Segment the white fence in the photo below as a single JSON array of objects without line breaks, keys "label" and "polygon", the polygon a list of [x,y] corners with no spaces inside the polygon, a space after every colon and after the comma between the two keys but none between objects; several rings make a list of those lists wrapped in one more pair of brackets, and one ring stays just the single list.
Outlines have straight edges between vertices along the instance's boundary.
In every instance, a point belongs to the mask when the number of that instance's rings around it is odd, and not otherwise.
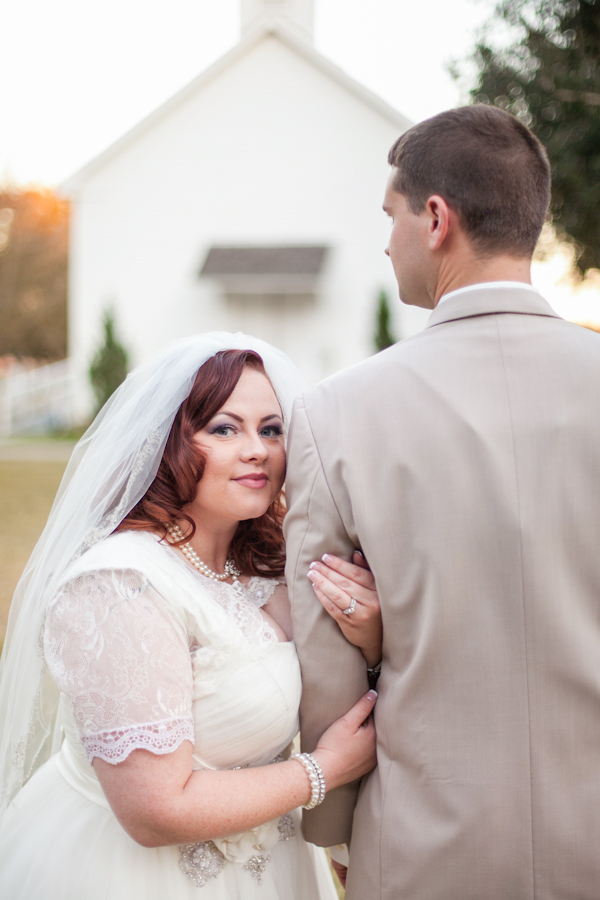
[{"label": "white fence", "polygon": [[0,379],[0,437],[7,437],[20,434],[49,432],[56,429],[67,428],[73,424],[73,377],[71,363],[69,359],[16,373]]}]

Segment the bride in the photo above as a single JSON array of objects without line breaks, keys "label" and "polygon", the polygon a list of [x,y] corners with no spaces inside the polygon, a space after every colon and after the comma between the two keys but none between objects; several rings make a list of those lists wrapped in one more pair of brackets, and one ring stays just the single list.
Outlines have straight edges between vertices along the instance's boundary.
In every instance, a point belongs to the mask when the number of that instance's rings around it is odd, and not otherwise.
[{"label": "bride", "polygon": [[[0,836],[0,895],[7,900],[121,900],[204,897],[208,900],[332,900],[336,897],[323,852],[302,841],[296,809],[320,804],[327,790],[361,777],[375,766],[374,691],[325,732],[312,754],[289,754],[297,728],[301,684],[283,575],[282,488],[285,471],[284,436],[300,379],[286,356],[259,340],[216,332],[178,342],[132,373],[105,407],[74,452],[48,522],[15,595],[2,665],[0,762],[3,783]],[[351,633],[368,661],[377,657],[378,621],[368,616]],[[351,579],[353,569],[338,559],[337,570]]]}]

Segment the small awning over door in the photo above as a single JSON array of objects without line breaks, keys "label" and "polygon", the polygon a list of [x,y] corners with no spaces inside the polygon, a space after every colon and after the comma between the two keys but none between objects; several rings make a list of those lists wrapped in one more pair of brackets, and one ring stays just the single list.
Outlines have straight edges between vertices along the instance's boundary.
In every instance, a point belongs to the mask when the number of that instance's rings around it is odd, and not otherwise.
[{"label": "small awning over door", "polygon": [[297,294],[306,295],[315,293],[327,252],[327,247],[323,245],[309,246],[255,246],[251,247],[233,246],[228,247],[216,246],[210,248],[199,273],[200,277],[208,277],[220,281],[228,294]]}]

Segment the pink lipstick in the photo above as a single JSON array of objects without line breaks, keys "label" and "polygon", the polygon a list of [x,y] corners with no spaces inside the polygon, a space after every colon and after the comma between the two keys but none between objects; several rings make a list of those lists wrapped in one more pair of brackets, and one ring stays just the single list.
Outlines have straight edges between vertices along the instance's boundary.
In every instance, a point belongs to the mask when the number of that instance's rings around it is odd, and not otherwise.
[{"label": "pink lipstick", "polygon": [[264,488],[268,481],[268,476],[264,473],[258,473],[254,474],[250,474],[234,479],[237,483],[250,488],[259,489]]}]

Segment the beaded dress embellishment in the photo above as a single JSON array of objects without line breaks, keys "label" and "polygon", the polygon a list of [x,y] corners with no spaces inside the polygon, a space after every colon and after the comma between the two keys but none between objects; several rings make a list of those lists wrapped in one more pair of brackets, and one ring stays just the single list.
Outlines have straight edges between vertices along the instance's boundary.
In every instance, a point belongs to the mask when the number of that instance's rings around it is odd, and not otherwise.
[{"label": "beaded dress embellishment", "polygon": [[252,878],[256,880],[260,886],[262,883],[262,878],[267,866],[271,859],[271,855],[261,855],[252,856],[243,866],[243,869],[249,872]]},{"label": "beaded dress embellishment", "polygon": [[181,857],[180,862],[180,867],[183,873],[189,876],[199,888],[205,886],[210,877],[217,878],[223,870],[226,862],[225,858],[212,841],[180,846]]},{"label": "beaded dress embellishment", "polygon": [[[197,887],[204,887],[210,878],[217,878],[223,870],[227,861],[223,854],[211,840],[194,844],[181,845],[179,849],[181,853],[180,866],[182,872],[193,880]],[[246,861],[242,867],[260,886],[267,866],[271,859],[271,855],[255,854]],[[278,825],[279,837],[279,842],[284,842],[294,839],[296,835],[296,830],[291,814],[286,814],[280,817]]]},{"label": "beaded dress embellishment", "polygon": [[280,836],[278,841],[288,841],[293,839],[296,835],[296,829],[291,814],[286,814],[280,817],[278,828]]}]

